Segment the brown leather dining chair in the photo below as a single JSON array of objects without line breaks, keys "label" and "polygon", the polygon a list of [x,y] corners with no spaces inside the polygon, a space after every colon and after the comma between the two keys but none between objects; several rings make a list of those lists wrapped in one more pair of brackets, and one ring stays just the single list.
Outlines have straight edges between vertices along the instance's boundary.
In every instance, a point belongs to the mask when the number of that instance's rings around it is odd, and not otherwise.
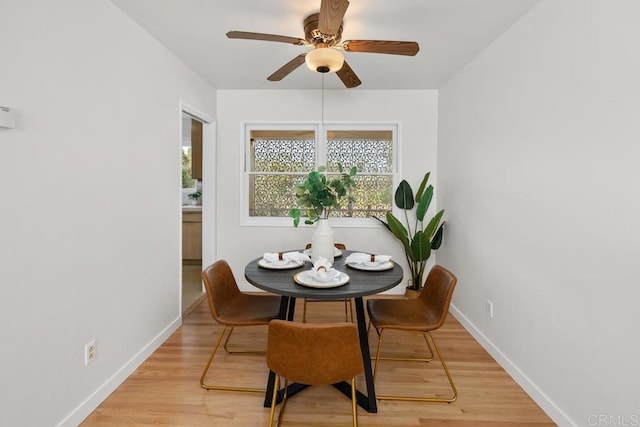
[{"label": "brown leather dining chair", "polygon": [[[345,308],[345,321],[349,321],[353,322],[354,317],[353,312],[352,300],[350,299],[337,300],[339,301],[343,301]],[[303,323],[306,323],[307,303],[337,302],[336,301],[320,300],[309,300],[305,298],[303,301],[303,317],[302,319]],[[347,247],[341,243],[335,243],[335,247],[340,250],[345,251]],[[312,245],[311,243],[307,243],[305,249],[311,249]]]},{"label": "brown leather dining chair", "polygon": [[224,327],[218,336],[208,361],[202,373],[200,380],[201,387],[208,390],[220,390],[250,392],[265,392],[265,388],[252,388],[205,384],[205,378],[224,335],[228,330],[228,334],[223,346],[227,353],[234,354],[240,353],[247,354],[264,354],[264,351],[244,351],[229,350],[227,346],[232,333],[235,327],[248,326],[268,325],[271,320],[279,317],[280,297],[271,295],[251,295],[243,293],[239,290],[231,269],[225,260],[218,260],[203,271],[201,275],[205,285],[208,304],[213,319]]},{"label": "brown leather dining chair", "polygon": [[351,381],[352,425],[357,427],[357,415],[355,377],[363,371],[363,363],[356,325],[348,322],[338,323],[320,323],[310,324],[273,320],[269,326],[267,345],[267,365],[276,374],[269,423],[269,427],[273,425],[277,397],[280,384],[280,376],[284,377],[284,394],[278,420],[278,424],[282,420],[287,400],[287,388],[290,381],[313,386],[334,384],[344,381]]},{"label": "brown leather dining chair", "polygon": [[[426,397],[392,396],[377,395],[377,399],[434,402],[454,402],[457,398],[457,390],[432,332],[440,328],[443,324],[446,318],[457,279],[453,274],[442,266],[436,265],[430,270],[422,290],[416,298],[410,299],[371,299],[367,301],[367,306],[370,322],[378,332],[378,345],[376,353],[373,379],[375,380],[380,360],[431,361],[433,353],[429,340],[431,341],[441,363],[450,385],[452,392],[451,397]],[[381,353],[384,331],[388,329],[422,333],[431,355],[427,358],[382,358]]]}]

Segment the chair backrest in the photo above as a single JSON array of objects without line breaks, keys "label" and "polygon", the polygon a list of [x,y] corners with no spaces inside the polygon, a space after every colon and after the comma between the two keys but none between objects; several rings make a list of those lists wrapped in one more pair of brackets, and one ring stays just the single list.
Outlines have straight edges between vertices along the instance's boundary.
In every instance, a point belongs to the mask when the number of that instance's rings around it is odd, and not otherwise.
[{"label": "chair backrest", "polygon": [[233,300],[240,296],[241,294],[234,277],[231,268],[225,260],[218,260],[213,264],[204,269],[201,275],[205,286],[208,304],[213,318],[220,323],[226,323],[222,314],[222,309],[225,305],[229,306]]},{"label": "chair backrest", "polygon": [[425,306],[425,310],[434,323],[433,330],[441,327],[445,320],[448,312],[453,292],[457,282],[456,276],[445,268],[439,265],[435,265],[430,271],[425,281],[423,289],[418,297],[421,304]]},{"label": "chair backrest", "polygon": [[283,376],[291,381],[311,385],[326,385],[349,380],[363,371],[363,364],[356,326],[352,323],[307,323],[289,322],[281,320],[271,320],[269,327],[267,346],[267,365],[273,371]]},{"label": "chair backrest", "polygon": [[[334,245],[337,249],[342,250],[346,250],[346,245],[342,243],[335,243]],[[305,247],[305,249],[309,249],[313,246],[312,245],[311,243],[307,243]]]}]

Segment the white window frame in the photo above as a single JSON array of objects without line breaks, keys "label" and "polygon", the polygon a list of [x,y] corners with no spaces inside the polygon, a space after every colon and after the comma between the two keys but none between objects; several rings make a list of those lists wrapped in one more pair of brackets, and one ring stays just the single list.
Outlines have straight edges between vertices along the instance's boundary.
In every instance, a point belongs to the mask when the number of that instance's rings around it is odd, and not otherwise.
[{"label": "white window frame", "polygon": [[[261,217],[249,216],[249,168],[250,136],[252,130],[314,130],[317,139],[316,156],[316,170],[319,165],[326,164],[326,148],[327,144],[326,137],[327,131],[334,130],[383,130],[392,132],[393,154],[393,166],[394,170],[392,174],[393,189],[397,188],[401,174],[400,160],[401,154],[401,126],[399,122],[326,122],[322,123],[318,122],[264,122],[249,121],[241,123],[242,131],[240,169],[241,178],[240,201],[240,226],[254,226],[293,227],[293,219],[289,217]],[[360,228],[377,228],[381,225],[374,218],[359,218],[331,217],[331,226],[339,228],[353,227]],[[314,227],[306,224],[301,221],[299,227]],[[392,193],[392,210],[395,208]]]}]

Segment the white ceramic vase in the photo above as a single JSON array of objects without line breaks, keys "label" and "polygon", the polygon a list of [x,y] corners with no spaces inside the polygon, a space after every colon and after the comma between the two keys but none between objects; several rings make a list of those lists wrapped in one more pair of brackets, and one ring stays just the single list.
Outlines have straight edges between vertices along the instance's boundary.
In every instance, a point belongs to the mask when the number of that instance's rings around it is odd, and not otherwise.
[{"label": "white ceramic vase", "polygon": [[319,219],[312,237],[311,260],[315,263],[320,258],[324,258],[333,263],[334,259],[334,233],[327,219]]}]

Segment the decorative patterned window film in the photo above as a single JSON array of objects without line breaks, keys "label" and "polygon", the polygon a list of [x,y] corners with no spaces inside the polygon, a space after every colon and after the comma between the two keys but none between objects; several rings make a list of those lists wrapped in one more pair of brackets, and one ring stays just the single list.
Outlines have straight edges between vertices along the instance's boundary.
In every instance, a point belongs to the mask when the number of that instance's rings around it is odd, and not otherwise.
[{"label": "decorative patterned window film", "polygon": [[250,134],[249,149],[249,217],[287,217],[290,209],[296,206],[296,201],[293,191],[295,184],[303,181],[306,174],[315,168],[316,160],[316,152],[315,131],[304,131],[278,130],[274,131],[252,130]]},{"label": "decorative patterned window film", "polygon": [[348,169],[352,166],[356,166],[358,170],[356,178],[357,185],[353,193],[357,203],[337,213],[333,216],[352,217],[366,217],[382,215],[391,209],[394,165],[393,160],[393,136],[390,130],[379,131],[357,130],[327,131],[326,157],[328,173],[336,172],[338,162]]},{"label": "decorative patterned window film", "polygon": [[353,193],[357,203],[347,206],[346,199],[342,210],[332,212],[332,217],[355,218],[365,218],[373,215],[380,216],[392,208],[394,176],[396,172],[395,137],[395,125],[379,126],[353,126],[353,130],[340,126],[327,126],[326,134],[320,131],[318,126],[309,126],[313,129],[294,129],[289,125],[279,129],[275,126],[246,125],[247,149],[245,160],[248,218],[288,218],[289,209],[297,206],[294,190],[295,184],[302,182],[310,171],[323,164],[327,166],[328,177],[337,172],[338,162],[346,169],[356,166],[358,170],[356,178],[357,185]]}]

